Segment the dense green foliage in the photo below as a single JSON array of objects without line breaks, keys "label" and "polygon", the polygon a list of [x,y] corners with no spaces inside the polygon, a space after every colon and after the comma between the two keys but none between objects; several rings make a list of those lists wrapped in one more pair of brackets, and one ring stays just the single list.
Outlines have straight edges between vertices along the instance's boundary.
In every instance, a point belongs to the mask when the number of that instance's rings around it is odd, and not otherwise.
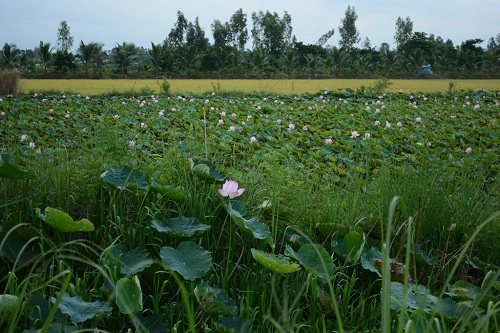
[{"label": "dense green foliage", "polygon": [[[90,96],[37,93],[33,95],[0,97],[0,318],[0,330],[8,332],[34,332],[40,328],[70,332],[75,329],[96,328],[109,332],[225,331],[230,328],[243,332],[402,331],[405,326],[445,331],[453,328],[488,332],[500,329],[500,254],[498,217],[500,148],[500,93],[480,90],[442,93],[374,93],[351,90],[325,91],[297,96],[249,94],[158,95],[145,91],[139,96]],[[225,192],[228,179],[235,179],[244,190]]]}]

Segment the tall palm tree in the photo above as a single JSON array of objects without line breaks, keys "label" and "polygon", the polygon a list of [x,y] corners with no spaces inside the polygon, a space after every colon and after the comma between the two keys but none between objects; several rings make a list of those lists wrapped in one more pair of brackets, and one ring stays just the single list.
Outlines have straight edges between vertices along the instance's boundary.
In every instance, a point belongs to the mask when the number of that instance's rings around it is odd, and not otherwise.
[{"label": "tall palm tree", "polygon": [[328,57],[327,62],[328,67],[332,69],[333,73],[337,76],[346,69],[349,65],[349,55],[344,48],[341,48],[333,47],[330,52]]},{"label": "tall palm tree", "polygon": [[118,72],[124,75],[128,75],[128,70],[134,63],[137,59],[137,50],[136,46],[132,43],[123,42],[122,44],[116,44],[115,48],[112,49],[112,57],[114,62],[118,68]]},{"label": "tall palm tree", "polygon": [[313,78],[317,78],[317,73],[319,70],[320,72],[323,67],[323,60],[320,55],[306,54],[305,57],[306,63],[306,67],[309,73]]},{"label": "tall palm tree", "polygon": [[381,54],[381,64],[383,69],[389,74],[393,73],[398,67],[399,69],[399,56],[397,52],[395,50],[393,51],[386,49]]},{"label": "tall palm tree", "polygon": [[153,74],[156,78],[158,71],[158,70],[162,70],[163,67],[164,69],[164,64],[166,60],[166,53],[164,47],[160,44],[155,44],[151,41],[151,49],[148,50],[148,55],[153,67]]},{"label": "tall palm tree", "polygon": [[201,54],[200,54],[196,45],[188,45],[181,47],[177,61],[177,66],[181,69],[186,70],[187,76],[190,77],[193,71],[199,66],[200,62]]},{"label": "tall palm tree", "polygon": [[50,47],[50,43],[43,43],[41,40],[39,46],[37,50],[37,55],[39,56],[40,60],[42,63],[44,68],[44,72],[47,73],[48,69],[50,66],[52,59],[52,52],[53,48]]},{"label": "tall palm tree", "polygon": [[297,55],[296,51],[290,48],[287,49],[287,50],[283,52],[281,60],[282,60],[282,62],[283,68],[289,77],[291,78],[293,77],[293,73],[298,64],[299,57]]},{"label": "tall palm tree", "polygon": [[89,68],[93,68],[93,74],[99,77],[101,74],[101,70],[103,65],[106,58],[106,54],[103,50],[104,44],[100,43],[92,42],[86,45],[82,40],[79,47],[77,51],[77,56],[83,64],[85,69],[85,74],[88,76]]},{"label": "tall palm tree", "polygon": [[265,72],[266,73],[269,69],[270,63],[269,58],[266,53],[264,49],[261,48],[254,51],[251,56],[250,62],[252,67],[252,71],[257,74],[258,77],[261,78]]},{"label": "tall palm tree", "polygon": [[21,52],[17,47],[15,44],[11,44],[5,43],[2,49],[1,55],[0,59],[2,64],[5,68],[14,68],[16,67],[18,62],[18,58]]}]

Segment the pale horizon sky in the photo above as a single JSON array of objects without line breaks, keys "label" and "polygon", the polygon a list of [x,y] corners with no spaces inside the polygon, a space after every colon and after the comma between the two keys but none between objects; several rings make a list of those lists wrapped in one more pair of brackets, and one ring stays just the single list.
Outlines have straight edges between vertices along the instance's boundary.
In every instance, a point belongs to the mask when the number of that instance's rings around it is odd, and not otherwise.
[{"label": "pale horizon sky", "polygon": [[[348,6],[354,7],[358,17],[356,25],[361,37],[359,48],[366,37],[370,39],[372,47],[379,47],[384,41],[394,48],[395,23],[398,17],[406,18],[408,15],[414,24],[413,30],[441,36],[444,41],[451,39],[455,46],[469,39],[480,38],[484,40],[481,46],[486,47],[488,40],[500,33],[500,0],[428,0],[418,1],[360,0],[356,1],[300,0],[279,1],[275,0],[232,1],[228,0],[214,0],[210,1],[196,0],[174,1],[148,0],[137,1],[129,0],[90,0],[82,1],[60,0],[24,0],[8,1],[4,0],[0,12],[0,48],[6,43],[13,43],[20,49],[34,49],[42,41],[56,48],[57,32],[60,21],[67,21],[71,34],[74,38],[73,51],[77,48],[81,39],[84,43],[95,42],[105,43],[104,50],[110,50],[118,43],[128,42],[147,48],[151,48],[151,42],[157,44],[163,42],[175,24],[177,17],[177,11],[181,11],[189,22],[193,22],[197,16],[207,38],[213,41],[211,25],[216,19],[226,23],[240,7],[247,16],[247,28],[251,37],[252,22],[251,17],[253,12],[264,11],[276,12],[281,18],[285,10],[291,15],[293,32],[299,42],[306,44],[315,44],[320,36],[333,28],[336,32],[326,45],[338,45],[339,35],[338,28]],[[252,49],[251,38],[245,48]]]}]

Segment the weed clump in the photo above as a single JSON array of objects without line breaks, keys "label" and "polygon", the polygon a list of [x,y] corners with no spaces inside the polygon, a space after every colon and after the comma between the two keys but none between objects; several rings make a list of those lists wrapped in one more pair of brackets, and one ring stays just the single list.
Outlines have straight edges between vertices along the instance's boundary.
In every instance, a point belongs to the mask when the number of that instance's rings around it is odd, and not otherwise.
[{"label": "weed clump", "polygon": [[0,71],[0,95],[12,95],[17,93],[19,89],[19,81],[20,77],[18,72],[14,70],[2,70],[4,71]]}]

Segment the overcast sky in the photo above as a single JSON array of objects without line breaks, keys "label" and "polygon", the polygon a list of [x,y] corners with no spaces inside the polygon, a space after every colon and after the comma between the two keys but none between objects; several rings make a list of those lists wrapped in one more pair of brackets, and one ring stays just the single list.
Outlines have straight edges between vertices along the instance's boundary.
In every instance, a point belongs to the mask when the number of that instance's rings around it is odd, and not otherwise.
[{"label": "overcast sky", "polygon": [[[177,19],[177,11],[181,11],[188,21],[194,22],[197,17],[208,38],[212,41],[211,25],[216,19],[226,23],[240,7],[247,16],[247,27],[250,35],[252,25],[251,12],[266,11],[277,12],[281,18],[285,10],[291,15],[293,32],[298,41],[308,44],[313,44],[328,30],[335,29],[335,35],[328,41],[327,45],[338,45],[339,36],[338,28],[348,5],[355,8],[358,18],[356,24],[362,41],[368,36],[372,47],[379,47],[383,41],[394,47],[395,23],[398,17],[410,17],[414,24],[414,31],[421,31],[441,37],[445,40],[451,39],[455,46],[468,39],[479,38],[483,39],[482,47],[486,47],[488,39],[500,33],[500,0],[421,0],[417,1],[361,0],[356,1],[334,0],[249,0],[245,1],[229,0],[190,0],[178,1],[156,0],[88,0],[81,1],[69,0],[2,0],[0,8],[0,48],[6,43],[12,43],[21,49],[33,49],[42,41],[55,47],[59,23],[64,20],[68,23],[74,42],[73,49],[77,48],[82,39],[84,43],[95,42],[105,43],[104,49],[108,50],[114,47],[116,43],[131,42],[138,46],[150,48],[151,42],[160,43],[164,41]],[[251,41],[245,47],[252,48]]]}]

